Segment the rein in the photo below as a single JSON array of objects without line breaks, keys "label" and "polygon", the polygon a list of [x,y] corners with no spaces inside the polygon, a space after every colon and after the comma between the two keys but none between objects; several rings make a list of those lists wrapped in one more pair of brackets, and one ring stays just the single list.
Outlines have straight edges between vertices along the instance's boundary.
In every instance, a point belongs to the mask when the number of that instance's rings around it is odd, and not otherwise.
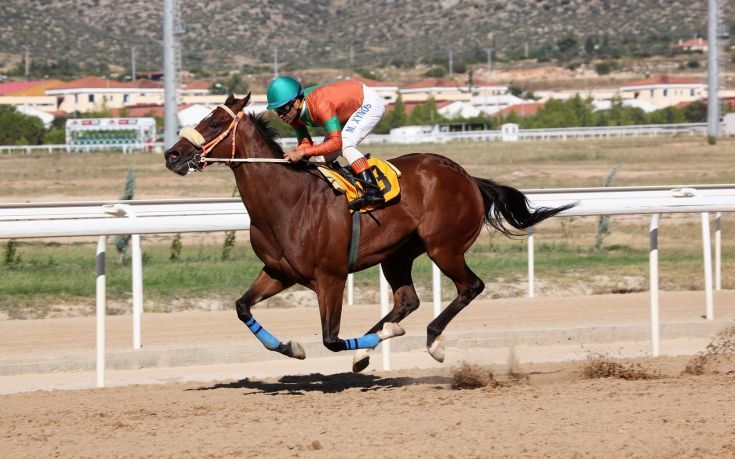
[{"label": "rein", "polygon": [[[180,136],[187,139],[195,146],[202,149],[201,153],[194,156],[193,160],[195,164],[202,164],[206,167],[207,163],[216,162],[225,162],[228,166],[232,163],[287,163],[289,160],[276,158],[235,158],[236,148],[236,139],[237,127],[244,114],[244,110],[239,111],[236,115],[229,107],[223,104],[218,106],[227,112],[232,118],[230,125],[220,134],[205,144],[205,139],[195,128],[185,128],[181,130]],[[231,154],[230,158],[207,158],[206,156],[227,137],[232,132],[231,150]]]}]

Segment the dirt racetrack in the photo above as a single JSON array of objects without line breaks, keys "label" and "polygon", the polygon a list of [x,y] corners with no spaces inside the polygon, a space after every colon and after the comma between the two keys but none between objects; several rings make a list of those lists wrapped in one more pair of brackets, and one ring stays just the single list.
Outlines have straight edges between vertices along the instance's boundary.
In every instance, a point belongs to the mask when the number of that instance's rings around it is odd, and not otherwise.
[{"label": "dirt racetrack", "polygon": [[[350,374],[296,376],[265,380],[242,380],[224,383],[178,383],[155,386],[131,386],[123,388],[19,394],[1,398],[0,439],[3,457],[388,457],[735,457],[735,375],[672,376],[654,380],[580,379],[572,364],[525,368],[530,379],[507,387],[452,390],[452,378],[446,371],[406,370],[385,374],[354,375]],[[682,369],[685,358],[655,362],[675,372]]]},{"label": "dirt racetrack", "polygon": [[[361,375],[346,373],[349,356],[341,356],[337,367],[318,362],[315,371],[287,376],[255,377],[240,365],[240,376],[228,380],[127,386],[102,389],[40,391],[0,395],[0,457],[457,457],[735,457],[735,330],[735,291],[717,292],[717,316],[731,333],[696,341],[703,355],[693,366],[692,355],[649,358],[532,362],[533,354],[555,346],[519,345],[514,359],[462,368],[464,357],[480,355],[480,348],[448,347],[448,364],[416,369],[428,356],[405,349],[415,366],[384,373],[373,368]],[[646,294],[551,299],[513,299],[483,303],[459,317],[449,336],[457,343],[465,330],[479,338],[486,333],[514,332],[517,340],[529,329],[539,337],[553,329],[578,330],[591,326],[604,335],[606,327],[632,327],[647,320]],[[82,318],[35,321],[4,321],[0,326],[5,341],[0,359],[7,362],[8,350],[29,357],[62,346],[71,348],[78,339],[69,338],[89,328]],[[145,340],[149,348],[175,346],[178,327],[190,327],[181,339],[202,344],[203,337],[222,336],[227,340],[237,339],[237,323],[232,313],[219,319],[219,313],[145,315]],[[666,293],[662,298],[664,331],[662,349],[676,353],[674,330],[693,330],[702,323],[701,292]],[[297,325],[316,310],[256,310],[256,316],[273,329],[296,333]],[[365,325],[365,318],[350,319],[363,311],[359,307],[346,313],[345,334]],[[407,323],[409,341],[414,330],[419,339],[427,317],[420,315]],[[53,380],[58,374],[2,376],[0,385],[24,378]],[[115,351],[116,322],[110,318],[111,352]],[[610,350],[623,349],[622,343],[602,343]],[[43,341],[33,328],[54,334]],[[22,341],[28,335],[38,345],[32,348]],[[474,380],[480,388],[459,390],[453,386],[469,387]],[[299,368],[293,361],[280,360],[288,368]],[[690,334],[677,336],[681,347]],[[290,316],[279,326],[276,317]],[[128,331],[129,317],[120,317]],[[307,340],[306,330],[296,338]],[[647,336],[639,337],[645,349]],[[691,374],[682,374],[689,363]],[[707,349],[706,342],[719,343]],[[398,352],[395,367],[401,367]]]}]

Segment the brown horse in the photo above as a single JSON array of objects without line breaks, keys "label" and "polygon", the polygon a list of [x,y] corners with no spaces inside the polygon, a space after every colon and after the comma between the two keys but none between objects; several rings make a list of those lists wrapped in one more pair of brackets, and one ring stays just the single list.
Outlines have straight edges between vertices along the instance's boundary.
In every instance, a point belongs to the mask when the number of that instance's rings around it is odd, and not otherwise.
[{"label": "brown horse", "polygon": [[[390,160],[401,172],[402,195],[399,201],[361,216],[362,233],[355,272],[379,264],[393,291],[394,308],[362,337],[344,340],[339,338],[343,292],[348,272],[348,248],[352,223],[344,197],[335,193],[315,170],[302,164],[281,164],[270,162],[230,163],[240,195],[251,219],[250,239],[254,251],[265,265],[253,284],[236,303],[237,315],[267,348],[295,358],[304,358],[303,348],[296,342],[282,343],[260,326],[251,313],[251,306],[297,283],[315,291],[318,301],[324,346],[333,351],[374,348],[380,341],[404,333],[397,323],[420,306],[411,275],[413,260],[424,252],[456,286],[458,296],[427,327],[427,349],[436,360],[443,361],[444,349],[440,336],[451,320],[484,289],[484,284],[467,266],[464,254],[477,238],[485,223],[509,236],[513,231],[503,226],[502,218],[515,229],[525,229],[572,206],[530,209],[525,195],[516,189],[469,175],[461,166],[447,158],[436,154],[410,154]],[[165,153],[166,167],[180,176],[202,168],[202,158],[249,158],[254,160],[282,158],[283,152],[276,140],[274,132],[263,118],[242,114],[249,100],[249,95],[242,99],[229,98]],[[353,363],[353,370],[360,371],[369,364],[366,351]]]}]

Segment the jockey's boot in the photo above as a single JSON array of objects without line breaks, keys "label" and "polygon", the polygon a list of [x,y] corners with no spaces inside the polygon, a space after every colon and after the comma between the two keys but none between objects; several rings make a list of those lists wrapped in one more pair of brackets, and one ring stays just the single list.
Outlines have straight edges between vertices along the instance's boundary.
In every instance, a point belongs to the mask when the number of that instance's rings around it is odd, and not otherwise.
[{"label": "jockey's boot", "polygon": [[351,210],[356,211],[368,206],[379,207],[385,203],[385,199],[382,191],[381,191],[373,173],[371,169],[368,168],[355,175],[362,184],[364,191],[362,196],[352,201],[348,206]]}]

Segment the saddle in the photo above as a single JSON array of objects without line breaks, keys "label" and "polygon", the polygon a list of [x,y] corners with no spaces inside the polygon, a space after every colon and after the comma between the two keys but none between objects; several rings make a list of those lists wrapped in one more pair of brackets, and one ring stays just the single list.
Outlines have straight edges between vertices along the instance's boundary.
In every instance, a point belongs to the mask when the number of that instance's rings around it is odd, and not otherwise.
[{"label": "saddle", "polygon": [[[356,181],[352,172],[335,161],[326,166],[318,166],[317,168],[330,184],[334,190],[341,194],[344,194],[348,204],[360,196],[363,190],[362,184]],[[401,174],[399,170],[389,162],[381,160],[377,158],[368,158],[367,160],[370,167],[373,172],[386,201],[386,205],[400,196],[400,189],[399,178]],[[359,211],[363,213],[374,210],[372,206],[367,206]]]}]

